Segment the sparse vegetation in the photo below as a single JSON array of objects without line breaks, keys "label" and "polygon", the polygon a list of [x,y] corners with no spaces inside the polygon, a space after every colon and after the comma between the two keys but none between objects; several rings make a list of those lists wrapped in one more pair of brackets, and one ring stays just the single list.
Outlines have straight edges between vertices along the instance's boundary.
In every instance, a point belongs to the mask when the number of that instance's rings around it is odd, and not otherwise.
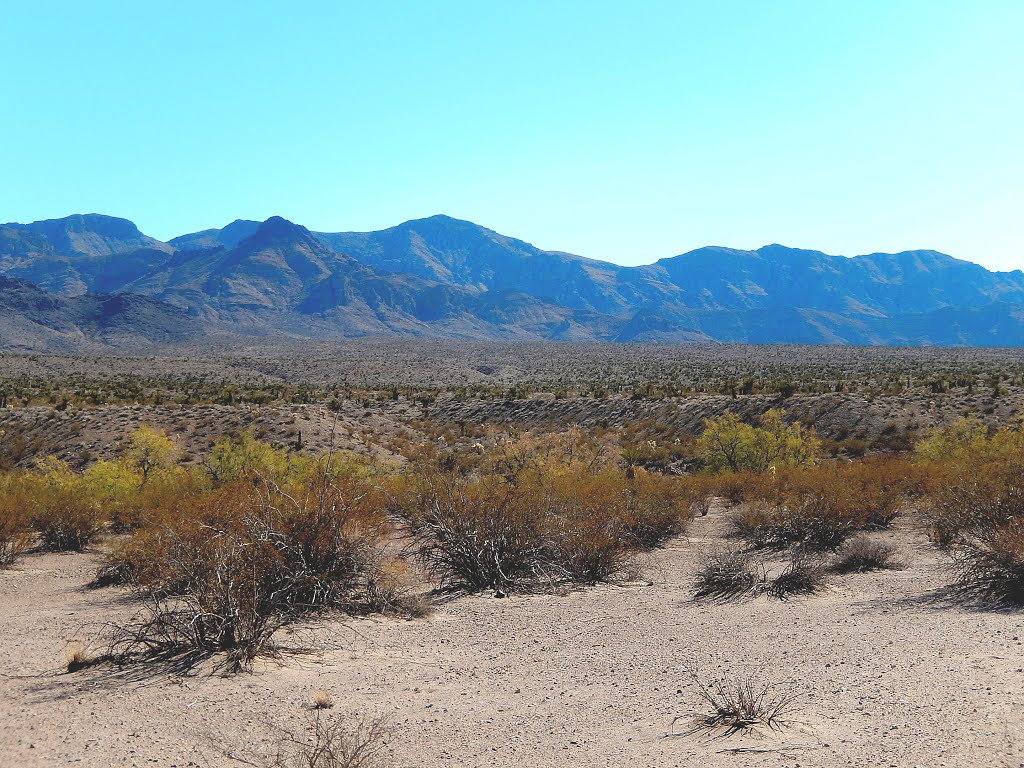
[{"label": "sparse vegetation", "polygon": [[[769,682],[758,681],[752,676],[733,679],[717,679],[705,683],[695,671],[691,671],[690,676],[702,702],[709,711],[696,716],[695,730],[723,730],[726,735],[762,727],[775,731],[782,730],[795,711],[798,698],[796,694],[785,690],[779,691]],[[673,720],[673,726],[681,719],[689,719],[686,715]]]},{"label": "sparse vegetation", "polygon": [[900,570],[906,567],[904,560],[899,556],[899,550],[895,545],[860,536],[851,540],[845,544],[839,558],[832,568],[837,572],[844,573],[863,572],[877,570]]},{"label": "sparse vegetation", "polygon": [[[0,562],[16,599],[51,570],[80,573],[83,563],[101,565],[93,586],[121,585],[109,594],[74,593],[67,601],[92,600],[109,613],[81,619],[121,624],[111,647],[97,637],[59,659],[62,638],[46,640],[49,663],[74,671],[98,665],[140,663],[109,678],[185,669],[198,661],[228,672],[354,636],[374,665],[380,639],[449,642],[450,628],[465,620],[486,623],[500,661],[536,640],[520,629],[527,605],[462,601],[467,591],[501,595],[552,590],[563,597],[531,600],[530,610],[544,611],[559,642],[580,620],[583,641],[593,632],[573,592],[608,581],[624,588],[596,590],[594,627],[609,623],[609,670],[634,646],[616,620],[663,602],[674,639],[695,644],[707,663],[751,650],[748,636],[733,646],[700,630],[755,616],[756,644],[780,643],[794,663],[807,664],[803,632],[818,625],[812,613],[857,605],[882,629],[894,626],[870,607],[889,600],[887,590],[939,590],[946,572],[951,595],[990,609],[1024,606],[1024,437],[1009,413],[1022,402],[1021,369],[999,379],[1000,397],[991,401],[991,365],[1008,365],[998,352],[949,352],[959,362],[919,372],[898,352],[870,351],[871,366],[818,359],[803,375],[781,358],[754,372],[740,350],[697,351],[693,362],[678,365],[655,351],[579,369],[554,370],[529,350],[515,366],[476,352],[474,381],[454,386],[426,361],[419,381],[394,384],[386,375],[397,363],[382,357],[324,367],[310,354],[302,371],[275,360],[248,360],[267,379],[247,384],[212,375],[195,383],[172,371],[95,391],[79,380],[24,379],[0,408]],[[368,693],[338,698],[340,669],[316,683],[332,689],[298,694],[311,726],[283,740],[265,765],[363,765],[352,754],[383,758],[383,731],[362,754],[359,720],[342,715]],[[755,676],[707,683],[695,727],[725,733],[783,727],[793,703]],[[414,682],[399,693],[418,707],[437,703],[438,688]],[[883,571],[904,566],[910,550],[925,563],[909,580]],[[839,587],[824,600],[774,602],[822,592],[833,578]],[[702,604],[685,604],[678,590],[680,572],[685,584]],[[435,609],[443,615],[406,627],[395,619],[427,617]],[[925,531],[937,548],[928,554],[918,550]],[[750,598],[749,610],[715,603]],[[840,583],[838,574],[880,572]],[[949,570],[933,568],[933,559],[949,556]],[[50,555],[59,549],[85,549],[85,555]],[[81,673],[64,684],[93,684]],[[1005,630],[1004,616],[984,619]]]},{"label": "sparse vegetation", "polygon": [[765,580],[764,568],[757,563],[750,552],[734,549],[709,550],[701,555],[701,562],[694,579],[695,599],[728,600],[755,593],[760,584]]},{"label": "sparse vegetation", "polygon": [[765,591],[768,595],[783,600],[799,595],[810,595],[820,591],[826,585],[827,577],[825,561],[818,553],[798,548],[792,552],[784,570],[767,584]]},{"label": "sparse vegetation", "polygon": [[315,707],[304,733],[283,732],[273,755],[254,762],[264,768],[381,768],[384,764],[382,752],[391,735],[391,728],[384,718],[329,717],[324,711],[327,707]]}]

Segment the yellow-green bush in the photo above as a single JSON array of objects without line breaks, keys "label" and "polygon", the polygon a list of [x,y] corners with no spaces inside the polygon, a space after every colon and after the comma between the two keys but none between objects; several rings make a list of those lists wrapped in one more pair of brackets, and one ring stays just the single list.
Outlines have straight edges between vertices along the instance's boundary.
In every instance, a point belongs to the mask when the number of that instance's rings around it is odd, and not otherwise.
[{"label": "yellow-green bush", "polygon": [[962,419],[929,435],[917,446],[917,454],[926,471],[925,493],[921,503],[921,510],[933,540],[952,555],[958,568],[957,590],[982,601],[1018,605],[1024,604],[1024,437],[1017,422],[991,431],[975,420]]},{"label": "yellow-green bush", "polygon": [[13,564],[16,558],[30,547],[32,539],[31,519],[21,494],[16,491],[10,477],[0,477],[0,568],[6,568]]},{"label": "yellow-green bush", "polygon": [[39,535],[43,548],[55,551],[78,551],[90,544],[104,526],[105,518],[100,501],[84,481],[83,477],[72,472],[66,463],[52,458],[45,458],[37,461],[35,470],[21,475],[18,485],[31,517],[33,527]]},{"label": "yellow-green bush", "polygon": [[813,465],[820,452],[820,442],[814,434],[804,429],[800,423],[787,424],[780,410],[772,409],[762,415],[756,426],[747,423],[731,412],[706,421],[704,430],[697,442],[697,452],[704,460],[707,467],[713,471],[728,470],[734,472],[763,472],[773,467]]}]

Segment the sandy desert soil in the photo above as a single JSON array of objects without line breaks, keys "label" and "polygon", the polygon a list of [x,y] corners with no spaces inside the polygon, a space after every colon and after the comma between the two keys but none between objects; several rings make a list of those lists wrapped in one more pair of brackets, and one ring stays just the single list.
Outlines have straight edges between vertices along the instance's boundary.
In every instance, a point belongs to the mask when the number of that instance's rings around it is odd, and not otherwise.
[{"label": "sandy desert soil", "polygon": [[[201,672],[187,677],[90,669],[70,675],[61,671],[66,643],[94,634],[97,623],[129,617],[134,604],[118,589],[88,590],[96,555],[32,554],[0,576],[0,766],[228,766],[273,744],[276,728],[301,728],[312,692],[325,688],[338,704],[329,714],[384,714],[394,725],[386,756],[394,766],[1024,766],[1024,615],[951,606],[938,597],[949,578],[949,564],[903,521],[881,537],[896,540],[911,561],[907,570],[837,576],[825,594],[783,602],[763,597],[725,604],[694,604],[689,585],[701,550],[718,542],[726,512],[717,509],[644,564],[645,580],[557,596],[461,597],[446,601],[426,620],[361,619],[321,623],[316,629],[323,655],[297,658],[227,678]],[[694,664],[705,677],[754,674],[801,697],[793,722],[781,732],[728,737],[686,732],[701,703],[685,669]]]}]

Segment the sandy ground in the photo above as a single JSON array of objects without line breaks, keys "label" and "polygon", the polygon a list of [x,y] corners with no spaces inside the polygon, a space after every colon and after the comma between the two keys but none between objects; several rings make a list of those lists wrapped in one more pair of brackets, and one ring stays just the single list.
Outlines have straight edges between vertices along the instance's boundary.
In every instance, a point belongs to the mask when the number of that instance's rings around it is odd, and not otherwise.
[{"label": "sandy ground", "polygon": [[[67,641],[91,636],[97,623],[130,615],[134,606],[122,591],[85,589],[95,567],[95,555],[29,555],[0,578],[0,766],[241,766],[229,754],[244,755],[273,745],[276,729],[302,727],[311,693],[325,688],[338,703],[329,715],[386,714],[394,729],[386,753],[394,766],[966,766],[1023,766],[1024,756],[1024,614],[975,611],[927,600],[949,578],[947,563],[907,529],[891,532],[912,561],[908,570],[838,577],[822,595],[782,602],[764,597],[728,604],[694,604],[689,584],[699,553],[722,523],[722,513],[714,512],[645,564],[649,583],[601,587],[564,596],[466,597],[448,601],[429,619],[410,621],[374,619],[321,624],[317,633],[328,648],[320,657],[295,659],[228,678],[202,673],[187,677],[120,675],[93,669],[69,675],[60,671]],[[688,732],[691,720],[672,721],[702,707],[686,669],[694,664],[705,676],[755,674],[801,696],[793,721],[783,732],[733,737]]]}]

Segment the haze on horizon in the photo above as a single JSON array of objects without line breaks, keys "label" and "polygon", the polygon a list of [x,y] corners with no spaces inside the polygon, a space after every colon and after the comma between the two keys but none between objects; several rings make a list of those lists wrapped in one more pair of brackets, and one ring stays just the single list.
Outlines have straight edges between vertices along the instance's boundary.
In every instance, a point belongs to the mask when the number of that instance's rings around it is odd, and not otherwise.
[{"label": "haze on horizon", "polygon": [[858,3],[740,2],[541,3],[533,0],[487,9],[463,0],[384,7],[350,2],[177,4],[165,7],[101,0],[86,6],[65,1],[6,9],[0,63],[6,102],[0,125],[5,181],[0,187],[0,221],[28,221],[94,211],[128,218],[159,239],[225,224],[236,218],[264,219],[276,213],[317,231],[374,230],[438,213],[464,218],[537,245],[624,264],[648,263],[705,245],[753,248],[772,242],[844,255],[929,248],[1000,270],[1024,268],[1024,145],[1021,141],[1024,4],[1011,0],[940,4],[921,0]]}]

